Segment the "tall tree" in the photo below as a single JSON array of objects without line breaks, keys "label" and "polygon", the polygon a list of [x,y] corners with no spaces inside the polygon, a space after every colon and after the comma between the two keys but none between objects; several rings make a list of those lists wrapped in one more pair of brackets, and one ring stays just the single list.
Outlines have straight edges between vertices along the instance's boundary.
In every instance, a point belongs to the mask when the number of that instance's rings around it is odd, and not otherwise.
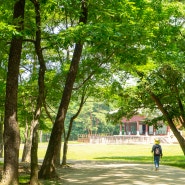
[{"label": "tall tree", "polygon": [[41,110],[43,105],[44,99],[44,93],[45,87],[44,80],[46,68],[44,59],[41,46],[41,13],[40,4],[39,0],[31,0],[31,1],[34,5],[35,10],[36,30],[35,50],[37,55],[40,67],[39,69],[38,84],[39,90],[37,100],[37,102],[34,115],[34,119],[32,120],[31,127],[32,133],[33,131],[32,137],[31,156],[31,169],[30,184],[31,184],[35,185],[39,183],[38,180],[38,158],[37,154],[38,146],[38,133],[39,119],[41,115]]},{"label": "tall tree", "polygon": [[5,111],[4,126],[4,163],[3,176],[1,182],[2,184],[7,185],[17,185],[19,184],[18,179],[18,167],[19,153],[20,139],[19,126],[17,120],[17,103],[18,83],[19,67],[21,58],[22,44],[23,38],[21,32],[24,28],[24,14],[25,0],[19,0],[15,2],[14,8],[13,19],[13,23],[15,24],[17,32],[20,34],[18,35],[14,35],[11,40],[9,56],[8,65],[7,79],[6,88]]},{"label": "tall tree", "polygon": [[[64,130],[64,124],[65,118],[68,108],[73,88],[73,84],[74,84],[77,73],[81,55],[82,53],[83,44],[80,40],[75,46],[73,56],[68,74],[66,80],[64,89],[60,105],[58,111],[56,119],[52,130],[50,139],[46,154],[43,163],[39,172],[39,177],[42,178],[49,178],[55,175],[56,175],[55,166],[55,164],[56,156],[61,146],[61,137]],[[82,0],[81,5],[81,13],[79,21],[79,23],[84,24],[86,24],[87,20],[88,11],[87,2],[84,0]]]},{"label": "tall tree", "polygon": [[[145,95],[145,99],[142,95],[144,101],[146,102],[146,99],[147,95],[153,100],[156,105],[163,115],[164,119],[165,120],[166,120],[172,131],[174,135],[177,139],[183,151],[183,152],[185,156],[185,140],[179,131],[177,127],[180,125],[184,128],[185,128],[185,119],[184,114],[185,116],[184,107],[184,82],[183,73],[180,68],[179,70],[174,68],[169,64],[163,64],[163,65],[154,71],[149,75],[145,78],[142,76],[144,83],[142,84],[145,90],[146,94]],[[176,120],[181,120],[177,126],[176,124]]]},{"label": "tall tree", "polygon": [[[185,114],[184,109],[185,105],[184,94],[184,68],[181,67],[185,65],[182,62],[180,67],[178,67],[178,61],[175,67],[175,63],[171,64],[168,62],[158,65],[151,62],[151,63],[142,67],[139,67],[140,70],[137,69],[136,72],[138,74],[137,83],[131,87],[127,87],[121,88],[120,86],[119,92],[114,91],[115,94],[117,94],[117,106],[119,107],[119,111],[112,116],[111,119],[113,118],[117,120],[124,116],[130,117],[139,112],[137,111],[147,110],[154,113],[153,116],[148,117],[146,123],[153,126],[157,128],[158,126],[158,121],[162,121],[169,125],[174,135],[177,139],[179,143],[184,154],[185,154],[185,140],[179,131],[179,127],[185,128]],[[158,112],[158,114],[155,113]]]},{"label": "tall tree", "polygon": [[86,100],[85,95],[86,90],[84,90],[82,95],[80,105],[77,111],[70,119],[70,121],[67,133],[65,131],[65,127],[64,130],[64,141],[63,152],[62,165],[65,166],[67,165],[67,158],[68,144],[69,138],[71,133],[74,120],[77,118],[81,111],[84,104]]}]

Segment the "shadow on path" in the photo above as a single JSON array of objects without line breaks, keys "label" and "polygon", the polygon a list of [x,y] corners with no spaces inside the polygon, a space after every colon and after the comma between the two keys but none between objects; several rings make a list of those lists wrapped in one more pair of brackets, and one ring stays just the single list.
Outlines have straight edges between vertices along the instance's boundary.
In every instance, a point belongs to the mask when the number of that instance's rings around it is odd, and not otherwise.
[{"label": "shadow on path", "polygon": [[166,166],[161,165],[159,171],[153,171],[153,164],[131,164],[115,163],[91,162],[75,162],[72,168],[63,168],[60,173],[62,180],[62,185],[119,185],[174,185],[184,185],[185,181],[185,170],[179,168]]}]

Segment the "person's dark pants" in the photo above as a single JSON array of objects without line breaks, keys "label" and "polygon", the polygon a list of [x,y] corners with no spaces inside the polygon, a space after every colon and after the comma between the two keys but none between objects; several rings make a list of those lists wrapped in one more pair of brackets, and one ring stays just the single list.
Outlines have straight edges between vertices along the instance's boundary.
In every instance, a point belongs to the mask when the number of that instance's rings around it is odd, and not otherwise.
[{"label": "person's dark pants", "polygon": [[160,168],[159,167],[160,156],[154,156],[154,164],[156,169]]}]

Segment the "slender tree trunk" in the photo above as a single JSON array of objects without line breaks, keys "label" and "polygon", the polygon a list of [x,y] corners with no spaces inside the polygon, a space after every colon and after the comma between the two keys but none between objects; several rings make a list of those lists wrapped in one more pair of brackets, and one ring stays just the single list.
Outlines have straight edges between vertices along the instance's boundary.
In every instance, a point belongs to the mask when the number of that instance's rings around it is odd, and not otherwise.
[{"label": "slender tree trunk", "polygon": [[[62,166],[67,166],[67,156],[68,144],[68,140],[66,136],[66,132],[64,127],[64,135],[63,133],[64,137],[63,152],[62,162]],[[72,125],[70,124],[72,124],[70,120],[69,128],[67,129],[72,129]],[[70,130],[68,130],[67,134],[68,136],[68,134]]]},{"label": "slender tree trunk", "polygon": [[25,140],[23,151],[22,158],[22,160],[20,161],[30,163],[31,161],[31,144],[32,144],[30,139],[28,138],[26,138],[26,142]]},{"label": "slender tree trunk", "polygon": [[176,86],[174,86],[172,90],[172,93],[175,93],[177,101],[178,102],[179,108],[181,115],[180,120],[183,127],[185,128],[185,114],[184,107],[179,94],[178,87]]},{"label": "slender tree trunk", "polygon": [[3,155],[3,116],[1,113],[0,117],[1,115],[0,120],[0,156],[2,159]]},{"label": "slender tree trunk", "polygon": [[166,110],[163,106],[161,102],[157,96],[152,92],[150,92],[150,95],[151,97],[154,101],[158,107],[161,112],[162,112],[164,117],[165,117],[171,129],[178,141],[185,156],[185,140],[177,129],[172,119]]},{"label": "slender tree trunk", "polygon": [[[50,139],[46,153],[43,163],[39,172],[39,177],[42,178],[50,178],[56,175],[55,166],[55,164],[56,156],[60,148],[61,144],[61,137],[64,130],[64,123],[66,115],[70,101],[71,96],[73,87],[78,70],[79,63],[82,51],[83,45],[83,44],[79,42],[75,46],[74,52],[69,71],[67,77],[62,97],[55,122],[52,130]],[[86,23],[87,21],[87,8],[86,4],[83,0],[82,3],[82,14],[79,22]]]},{"label": "slender tree trunk", "polygon": [[[17,103],[18,83],[19,67],[20,63],[22,48],[22,41],[23,41],[22,37],[17,36],[13,36],[10,47],[8,66],[7,80],[6,87],[5,112],[4,125],[4,164],[3,175],[2,179],[1,184],[6,185],[15,185],[19,184],[18,179],[18,163],[19,155],[20,137],[19,128],[17,120]],[[23,28],[25,0],[19,0],[15,2],[13,18],[15,23],[17,23],[16,26],[17,31],[21,31],[25,28]],[[17,19],[18,17],[20,21],[15,20]]]},{"label": "slender tree trunk", "polygon": [[86,100],[84,100],[85,98],[85,92],[82,96],[80,105],[78,110],[75,115],[71,117],[69,127],[67,134],[67,135],[64,140],[63,153],[62,166],[68,165],[67,164],[67,156],[68,144],[69,138],[71,133],[74,120],[77,118],[80,113],[83,106]]},{"label": "slender tree trunk", "polygon": [[45,92],[45,86],[44,81],[46,68],[44,59],[41,46],[41,23],[40,8],[40,4],[38,0],[32,0],[30,1],[34,4],[36,17],[35,16],[37,29],[36,33],[35,50],[36,51],[40,67],[39,70],[38,84],[39,90],[37,99],[37,103],[34,115],[34,119],[32,121],[31,126],[33,130],[32,140],[31,155],[31,170],[30,183],[31,185],[35,185],[39,184],[38,177],[38,158],[37,154],[38,148],[38,134],[39,120],[41,113],[41,109],[43,105],[44,99],[44,94],[45,96],[44,90]]},{"label": "slender tree trunk", "polygon": [[[45,99],[44,100],[43,104],[45,112],[49,119],[51,120],[52,124],[54,124],[54,121],[49,111],[48,111]],[[54,162],[56,166],[59,166],[60,164],[60,158],[61,150],[61,146],[60,144],[58,151],[56,155],[56,158]]]},{"label": "slender tree trunk", "polygon": [[[52,130],[51,135],[48,146],[47,150],[43,163],[39,172],[39,177],[42,178],[51,178],[55,176],[55,163],[58,152],[60,150],[61,146],[61,138],[64,128],[64,122],[69,103],[72,90],[72,88],[75,78],[78,66],[77,68],[76,64],[79,62],[82,49],[82,45],[81,44],[77,44],[75,48],[75,56],[75,60],[72,61],[69,74],[68,75],[65,86],[63,95],[55,122]],[[78,56],[77,58],[76,56],[77,54]],[[76,61],[76,58],[77,59],[79,60]],[[74,74],[75,72],[75,76]]]},{"label": "slender tree trunk", "polygon": [[32,135],[31,137],[30,129],[28,125],[27,120],[26,121],[25,133],[24,135],[25,139],[23,151],[22,158],[22,162],[26,162],[30,163],[31,159],[31,141]]},{"label": "slender tree trunk", "polygon": [[43,133],[42,135],[42,131],[41,129],[39,136],[39,142],[42,143],[43,141],[42,142]]},{"label": "slender tree trunk", "polygon": [[30,185],[37,185],[39,184],[38,177],[38,158],[37,154],[38,148],[38,129],[39,123],[38,125],[38,120],[34,120],[32,121],[33,129],[32,141],[31,150],[31,170],[30,181]]}]

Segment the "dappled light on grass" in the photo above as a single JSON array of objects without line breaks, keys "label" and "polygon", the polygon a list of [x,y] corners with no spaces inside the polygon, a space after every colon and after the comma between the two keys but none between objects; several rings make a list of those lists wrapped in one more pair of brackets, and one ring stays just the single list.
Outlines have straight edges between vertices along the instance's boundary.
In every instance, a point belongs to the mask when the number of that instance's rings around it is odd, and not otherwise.
[{"label": "dappled light on grass", "polygon": [[[153,156],[151,152],[151,149],[153,144],[129,145],[117,145],[95,144],[80,144],[78,145],[71,145],[69,146],[68,157],[69,160],[87,160],[114,161],[118,161],[126,163],[149,163],[149,164],[153,163]],[[163,151],[163,158],[161,159],[161,163],[165,165],[172,165],[185,168],[185,158],[181,149],[179,145],[162,145]]]},{"label": "dappled light on grass", "polygon": [[141,156],[135,157],[137,156],[131,156],[125,157],[119,156],[103,157],[104,156],[97,158],[94,159],[99,160],[110,160],[122,162],[129,162],[127,163],[131,162],[138,163],[144,163],[142,162],[147,163],[153,162],[153,157]]},{"label": "dappled light on grass", "polygon": [[30,184],[28,183],[30,180],[30,175],[24,174],[25,175],[20,175],[19,177],[19,181],[20,185],[25,184]]},{"label": "dappled light on grass", "polygon": [[[96,160],[111,161],[117,161],[127,163],[139,163],[143,164],[143,163],[147,164],[148,162],[148,164],[153,163],[153,156],[149,157],[150,156],[137,156],[139,157],[134,156],[130,156],[126,157],[118,156],[105,157],[101,156],[103,157],[96,158]],[[178,167],[185,168],[185,156],[166,156],[161,159],[161,164],[166,165],[174,166]]]},{"label": "dappled light on grass", "polygon": [[163,157],[161,160],[161,164],[167,165],[174,166],[178,167],[183,168],[185,169],[185,156],[165,156],[167,157]]}]

